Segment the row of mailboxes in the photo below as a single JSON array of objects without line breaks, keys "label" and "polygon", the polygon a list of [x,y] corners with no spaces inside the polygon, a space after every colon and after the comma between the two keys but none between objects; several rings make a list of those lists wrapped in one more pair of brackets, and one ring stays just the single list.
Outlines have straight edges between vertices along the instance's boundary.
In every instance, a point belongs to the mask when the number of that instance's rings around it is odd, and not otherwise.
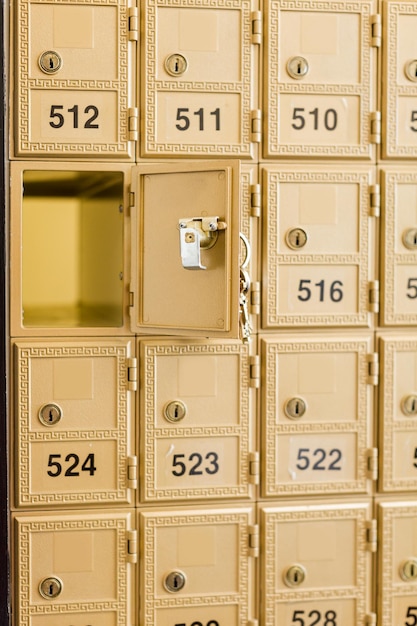
[{"label": "row of mailboxes", "polygon": [[[13,50],[11,104],[14,132],[11,150],[12,158],[111,159],[134,160],[141,157],[220,157],[257,158],[262,128],[265,136],[262,152],[265,158],[319,157],[368,160],[376,157],[376,144],[382,141],[382,153],[385,158],[415,158],[417,154],[417,111],[414,103],[417,91],[417,48],[414,37],[417,13],[414,1],[381,0],[380,7],[375,0],[294,3],[290,0],[202,0],[118,0],[58,3],[17,0],[13,5],[11,41]],[[382,70],[377,65],[377,52],[382,43]]]},{"label": "row of mailboxes", "polygon": [[[260,335],[259,353],[238,341],[145,338],[137,342],[126,338],[107,339],[14,341],[12,350],[15,376],[11,470],[14,484],[14,506],[18,508],[64,508],[91,505],[133,506],[137,503],[178,502],[191,500],[254,499],[259,494],[266,498],[350,493],[372,494],[377,483],[381,493],[414,492],[417,473],[417,341],[414,335],[381,333],[375,348],[372,333],[338,334],[331,333],[287,335]],[[374,402],[375,389],[379,390],[379,403]]]},{"label": "row of mailboxes", "polygon": [[[11,164],[11,336],[95,335],[157,334],[239,338],[239,323],[243,318],[242,295],[246,300],[246,311],[254,330],[336,326],[373,328],[376,324],[381,285],[381,310],[378,323],[383,326],[414,326],[417,320],[417,175],[410,167],[388,166],[381,168],[327,164],[325,172],[319,165],[264,164],[260,167],[241,165],[239,161],[178,161],[174,163],[145,164],[132,168],[125,166],[78,164],[76,170],[65,164]],[[263,305],[259,323],[256,318]]]},{"label": "row of mailboxes", "polygon": [[[228,507],[158,510],[140,510],[136,513],[119,511],[89,511],[53,514],[14,514],[13,531],[16,553],[14,564],[17,587],[15,624],[21,626],[128,626],[139,623],[160,626],[234,626],[263,624],[269,626],[364,624],[412,624],[416,616],[415,583],[417,572],[417,506],[415,501],[378,501],[375,518],[369,501],[316,501],[303,505],[293,502],[254,507]],[[378,599],[374,594],[377,581]]]}]

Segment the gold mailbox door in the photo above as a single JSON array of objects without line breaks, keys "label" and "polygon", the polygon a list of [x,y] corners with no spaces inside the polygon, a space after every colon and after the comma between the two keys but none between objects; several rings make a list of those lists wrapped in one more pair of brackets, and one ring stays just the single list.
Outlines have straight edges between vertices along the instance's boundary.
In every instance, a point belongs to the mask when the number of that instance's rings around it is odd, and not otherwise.
[{"label": "gold mailbox door", "polygon": [[133,332],[212,337],[239,338],[239,203],[240,181],[238,162],[210,162],[143,165],[134,169],[133,179],[134,207],[132,211],[132,243],[131,328]]},{"label": "gold mailbox door", "polygon": [[265,112],[265,135],[264,156],[290,158],[298,157],[351,158],[371,159],[375,151],[372,144],[379,141],[377,126],[379,117],[374,109],[376,102],[376,52],[372,35],[372,20],[377,4],[371,1],[342,1],[318,3],[314,0],[297,3],[287,0],[268,0],[265,4],[266,26],[264,102]]},{"label": "gold mailbox door", "polygon": [[21,626],[63,626],[69,624],[76,626],[124,626],[135,623],[134,610],[135,590],[136,534],[134,530],[134,518],[131,512],[112,511],[94,512],[87,510],[75,513],[15,514],[13,520],[15,543],[14,563],[15,583],[15,623]]},{"label": "gold mailbox door", "polygon": [[268,279],[263,281],[263,305],[262,326],[266,329],[286,327],[325,326],[370,326],[377,307],[372,294],[376,287],[374,252],[377,211],[372,208],[375,172],[369,167],[360,168],[330,164],[325,169],[316,165],[306,166],[271,165],[263,166],[264,204],[265,208],[263,262],[263,275]]},{"label": "gold mailbox door", "polygon": [[271,626],[301,623],[310,624],[316,620],[317,624],[337,625],[342,622],[349,624],[363,624],[371,607],[371,556],[376,546],[367,542],[371,507],[367,502],[358,503],[337,501],[332,504],[306,500],[304,505],[289,503],[279,506],[261,508],[262,533],[264,549],[261,568],[261,589],[264,626]]},{"label": "gold mailbox door", "polygon": [[399,335],[381,334],[380,339],[381,367],[380,404],[380,490],[386,492],[414,492],[417,478],[417,342],[412,335]]},{"label": "gold mailbox door", "polygon": [[253,33],[253,13],[257,7],[257,0],[241,0],[237,4],[217,0],[202,3],[198,0],[183,0],[180,4],[175,0],[146,0],[142,5],[143,40],[142,45],[142,137],[141,146],[142,156],[189,157],[253,157],[260,134],[256,127],[261,119],[256,119],[258,42],[261,36]]},{"label": "gold mailbox door", "polygon": [[250,508],[237,507],[233,508],[213,507],[209,509],[185,508],[163,511],[143,511],[139,513],[142,553],[140,580],[141,603],[140,622],[144,624],[157,624],[161,626],[170,626],[177,624],[208,623],[212,626],[239,626],[250,623],[254,608],[254,567],[258,549],[252,548],[254,511]]},{"label": "gold mailbox door", "polygon": [[14,467],[16,491],[16,504],[20,507],[62,507],[98,504],[133,504],[132,488],[137,486],[129,477],[134,469],[135,434],[134,423],[134,382],[129,381],[134,363],[134,344],[131,340],[114,339],[91,341],[48,341],[16,342],[14,347],[15,367],[15,444]]},{"label": "gold mailbox door", "polygon": [[239,341],[219,341],[142,339],[140,343],[141,381],[141,408],[142,440],[140,458],[142,462],[141,474],[142,478],[141,501],[167,501],[214,498],[247,498],[254,494],[252,485],[259,479],[252,471],[255,447],[255,390],[250,387],[250,359],[248,346]]},{"label": "gold mailbox door", "polygon": [[372,440],[372,413],[373,381],[369,374],[369,359],[373,341],[369,335],[351,337],[316,335],[293,336],[285,335],[262,337],[261,342],[263,370],[266,374],[262,397],[263,467],[264,471],[263,492],[265,496],[281,496],[360,492],[367,493],[372,487],[372,475],[369,468]]},{"label": "gold mailbox door", "polygon": [[17,157],[53,158],[69,159],[76,158],[133,160],[135,133],[130,132],[134,122],[135,73],[134,69],[136,46],[129,31],[130,0],[110,0],[104,3],[99,0],[82,3],[73,0],[64,3],[17,0],[14,5],[14,66],[15,86],[13,107],[14,135],[14,152]]},{"label": "gold mailbox door", "polygon": [[390,167],[384,166],[381,173],[382,217],[381,271],[383,287],[382,291],[381,324],[385,326],[413,326],[417,324],[417,175],[414,168],[408,167]]},{"label": "gold mailbox door", "polygon": [[378,600],[378,623],[382,626],[390,626],[394,624],[413,625],[417,620],[416,586],[417,576],[417,509],[416,502],[404,500],[383,502],[382,498],[378,503],[379,544],[378,555],[378,576],[377,580]]},{"label": "gold mailbox door", "polygon": [[393,158],[412,159],[417,157],[417,45],[415,35],[417,24],[417,8],[414,2],[399,2],[395,0],[385,0],[381,1],[383,24],[383,64],[381,86],[382,84],[382,148],[383,158],[389,159]]}]

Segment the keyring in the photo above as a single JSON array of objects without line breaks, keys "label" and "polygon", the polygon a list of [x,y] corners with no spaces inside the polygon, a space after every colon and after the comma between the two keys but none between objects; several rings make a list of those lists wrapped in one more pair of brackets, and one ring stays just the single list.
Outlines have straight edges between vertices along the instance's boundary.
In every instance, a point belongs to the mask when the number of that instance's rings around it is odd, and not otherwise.
[{"label": "keyring", "polygon": [[240,267],[242,268],[240,269],[244,269],[248,266],[251,256],[251,247],[248,238],[241,232],[240,231],[239,235],[245,246],[246,250],[246,255],[244,260]]}]

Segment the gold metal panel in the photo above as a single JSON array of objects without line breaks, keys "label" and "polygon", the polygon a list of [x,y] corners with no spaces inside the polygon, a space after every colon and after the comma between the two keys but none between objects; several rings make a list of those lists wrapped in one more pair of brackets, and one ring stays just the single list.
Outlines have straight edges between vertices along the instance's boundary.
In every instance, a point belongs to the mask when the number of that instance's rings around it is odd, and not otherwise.
[{"label": "gold metal panel", "polygon": [[[369,287],[375,276],[374,248],[375,236],[375,218],[370,215],[370,187],[375,177],[371,168],[352,168],[331,164],[324,169],[320,166],[283,166],[271,165],[263,166],[264,204],[265,208],[263,266],[263,308],[262,327],[266,329],[286,327],[325,326],[370,326],[374,317],[371,313]],[[290,238],[292,233],[295,238],[293,243]],[[299,239],[303,232],[306,239]]]},{"label": "gold metal panel", "polygon": [[306,0],[298,3],[291,0],[268,0],[265,4],[265,73],[264,96],[265,135],[264,156],[290,158],[298,157],[351,158],[370,159],[375,152],[371,143],[371,113],[374,109],[376,100],[376,50],[372,48],[371,31],[371,17],[376,9],[376,3],[369,1],[329,1],[318,3],[313,0]]},{"label": "gold metal panel", "polygon": [[[212,619],[211,626],[226,623],[230,626],[246,624],[253,615],[254,589],[254,560],[250,543],[250,534],[254,511],[248,508],[226,508],[214,507],[209,509],[178,509],[167,511],[143,511],[139,513],[142,555],[140,578],[141,609],[140,618],[141,623],[157,624],[190,623],[190,620],[206,623]],[[173,585],[168,586],[170,574]]]},{"label": "gold metal panel", "polygon": [[[87,622],[93,626],[124,626],[134,622],[134,555],[129,554],[128,536],[134,522],[131,513],[117,511],[107,512],[84,511],[71,514],[66,513],[37,515],[15,515],[13,522],[15,544],[13,568],[15,573],[15,624],[21,626],[62,626],[69,624],[84,626]],[[60,583],[61,591],[53,597]]]},{"label": "gold metal panel", "polygon": [[140,341],[142,441],[140,458],[142,462],[142,476],[141,501],[151,501],[220,498],[246,498],[252,494],[250,471],[250,453],[255,451],[255,390],[250,387],[250,369],[248,344],[243,345],[241,341],[235,342],[145,339]]},{"label": "gold metal panel", "polygon": [[[239,338],[239,202],[240,188],[239,165],[237,161],[190,162],[186,163],[145,165],[136,167],[133,174],[133,189],[136,205],[132,212],[132,287],[131,328],[132,332],[212,337]],[[217,215],[226,228],[218,231],[217,241],[210,247],[201,249],[201,263],[206,269],[185,269],[180,248],[181,233],[180,222],[194,219],[200,220]],[[185,247],[196,244],[184,243]]]},{"label": "gold metal panel", "polygon": [[15,4],[14,89],[13,116],[15,157],[55,158],[132,159],[134,154],[133,143],[129,138],[129,107],[134,107],[135,80],[133,55],[136,45],[129,40],[129,0],[108,0],[104,3],[98,0],[93,0],[87,4],[76,0],[64,4],[51,1],[18,0]]},{"label": "gold metal panel", "polygon": [[142,18],[143,27],[142,88],[142,156],[194,157],[199,156],[253,157],[253,148],[251,111],[255,108],[257,93],[257,45],[252,43],[252,13],[257,7],[257,0],[242,0],[238,3],[228,0],[163,0],[147,0],[143,3]]},{"label": "gold metal panel", "polygon": [[340,337],[322,335],[261,337],[262,363],[265,374],[262,397],[263,408],[262,439],[264,480],[263,489],[264,496],[291,496],[292,494],[365,493],[372,487],[367,473],[367,450],[372,444],[372,404],[373,388],[368,381],[368,367],[367,356],[372,348],[372,338],[368,336]]},{"label": "gold metal panel", "polygon": [[381,369],[380,400],[380,483],[379,487],[381,491],[394,492],[414,492],[417,478],[417,408],[414,412],[414,399],[417,395],[417,342],[414,336],[409,335],[397,336],[382,335],[380,339]]},{"label": "gold metal panel", "polygon": [[13,459],[16,493],[16,504],[21,507],[62,507],[98,504],[130,504],[133,500],[128,479],[128,457],[134,454],[134,398],[129,390],[128,373],[129,360],[134,354],[134,344],[128,340],[106,340],[17,342],[14,346],[15,370],[14,454]]},{"label": "gold metal panel", "polygon": [[414,326],[417,322],[417,242],[417,185],[417,175],[412,168],[384,167],[381,172],[382,212],[382,234],[381,257],[382,291],[381,324],[385,326]]},{"label": "gold metal panel", "polygon": [[370,608],[371,580],[371,555],[366,546],[366,526],[370,513],[370,506],[366,503],[333,502],[329,503],[307,501],[304,505],[289,504],[261,509],[262,528],[264,549],[261,570],[261,589],[263,612],[263,625],[269,626],[302,622],[310,625],[315,619],[318,624],[338,624],[342,619],[351,625],[365,623],[365,617]]},{"label": "gold metal panel", "polygon": [[384,158],[417,158],[417,108],[415,104],[417,95],[416,73],[417,47],[415,36],[417,25],[417,8],[414,2],[391,0],[382,0],[383,31],[383,45],[382,98],[383,108],[382,149]]},{"label": "gold metal panel", "polygon": [[[378,595],[378,623],[382,626],[389,626],[397,624],[413,625],[417,620],[416,595],[416,583],[417,545],[416,541],[417,533],[417,505],[415,501],[403,501],[397,502],[380,502],[378,508],[379,539],[378,560],[378,579],[377,583]],[[411,574],[410,579],[404,574]]]}]

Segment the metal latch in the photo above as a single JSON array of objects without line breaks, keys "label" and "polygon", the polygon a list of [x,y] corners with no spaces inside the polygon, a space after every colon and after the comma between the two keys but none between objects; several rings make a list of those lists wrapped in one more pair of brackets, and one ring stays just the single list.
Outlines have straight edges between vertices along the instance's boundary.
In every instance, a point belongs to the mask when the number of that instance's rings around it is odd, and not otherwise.
[{"label": "metal latch", "polygon": [[227,229],[227,223],[220,221],[218,216],[216,217],[192,218],[184,218],[179,220],[180,244],[180,248],[182,264],[185,269],[193,270],[208,269],[201,262],[201,249],[209,249],[214,246],[217,240],[219,231]]}]

